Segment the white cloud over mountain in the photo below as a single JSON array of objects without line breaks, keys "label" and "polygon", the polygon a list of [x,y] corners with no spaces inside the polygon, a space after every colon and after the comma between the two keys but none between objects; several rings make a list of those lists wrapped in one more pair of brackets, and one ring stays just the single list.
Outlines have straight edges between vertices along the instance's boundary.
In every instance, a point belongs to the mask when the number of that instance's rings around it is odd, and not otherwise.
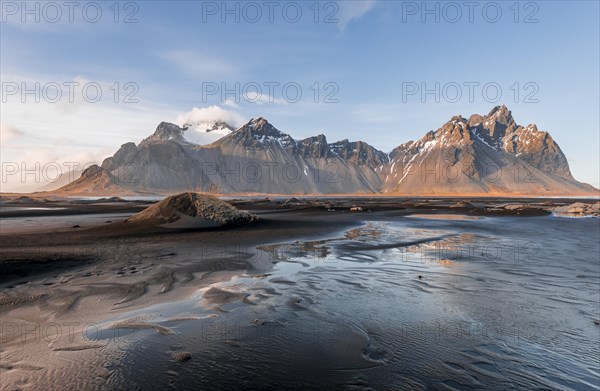
[{"label": "white cloud over mountain", "polygon": [[207,123],[219,121],[226,122],[234,126],[239,126],[244,122],[244,118],[240,114],[233,110],[227,110],[215,105],[211,105],[211,106],[199,108],[195,107],[189,112],[182,114],[177,117],[177,123],[180,125],[196,123]]}]

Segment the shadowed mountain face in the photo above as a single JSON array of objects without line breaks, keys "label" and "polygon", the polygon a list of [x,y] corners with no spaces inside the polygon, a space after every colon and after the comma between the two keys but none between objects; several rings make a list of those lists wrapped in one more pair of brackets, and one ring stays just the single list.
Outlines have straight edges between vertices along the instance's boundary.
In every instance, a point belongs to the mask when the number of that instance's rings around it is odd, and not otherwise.
[{"label": "shadowed mountain face", "polygon": [[562,176],[572,179],[566,158],[548,132],[538,131],[537,126],[532,123],[526,127],[517,125],[510,112],[505,106],[495,107],[485,118],[474,114],[468,121],[469,127],[489,144],[503,151],[516,156],[544,172]]},{"label": "shadowed mountain face", "polygon": [[[485,116],[474,114],[468,120],[457,115],[437,130],[428,132],[422,139],[401,144],[388,155],[361,141],[351,142],[347,140],[330,143],[323,134],[298,141],[277,129],[264,118],[253,119],[235,131],[229,124],[219,122],[192,129],[164,122],[159,125],[154,133],[139,144],[125,143],[114,155],[103,162],[102,168],[123,190],[169,192],[181,190],[194,190],[219,193],[325,194],[377,193],[422,194],[476,194],[489,193],[543,195],[597,195],[597,189],[576,181],[571,175],[566,158],[551,136],[534,125],[518,126],[506,106],[498,106]],[[209,144],[201,145],[193,140],[198,138],[198,128],[202,134],[210,132],[222,137]],[[96,188],[102,184],[82,186],[80,182],[78,188]],[[95,181],[81,177],[80,181]]]},{"label": "shadowed mountain face", "polygon": [[161,123],[153,135],[145,139],[137,146],[133,143],[124,144],[114,155],[103,162],[102,167],[113,174],[124,188],[164,192],[175,190],[194,190],[223,193],[358,193],[377,193],[382,184],[376,168],[388,162],[388,155],[363,142],[350,143],[346,140],[333,144],[328,144],[326,137],[322,135],[301,140],[297,140],[275,128],[262,117],[250,121],[235,131],[231,132],[212,144],[200,145],[190,143],[185,136],[188,130],[172,124]]}]

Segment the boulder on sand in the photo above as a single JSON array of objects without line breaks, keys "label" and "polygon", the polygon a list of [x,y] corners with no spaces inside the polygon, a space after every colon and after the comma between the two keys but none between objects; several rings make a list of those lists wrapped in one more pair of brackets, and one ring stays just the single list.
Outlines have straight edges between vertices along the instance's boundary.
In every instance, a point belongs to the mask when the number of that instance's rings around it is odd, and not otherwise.
[{"label": "boulder on sand", "polygon": [[128,218],[125,222],[150,224],[170,228],[203,228],[229,226],[238,226],[257,222],[260,218],[250,213],[241,211],[229,204],[215,197],[199,193],[189,192],[168,197],[163,200]]}]

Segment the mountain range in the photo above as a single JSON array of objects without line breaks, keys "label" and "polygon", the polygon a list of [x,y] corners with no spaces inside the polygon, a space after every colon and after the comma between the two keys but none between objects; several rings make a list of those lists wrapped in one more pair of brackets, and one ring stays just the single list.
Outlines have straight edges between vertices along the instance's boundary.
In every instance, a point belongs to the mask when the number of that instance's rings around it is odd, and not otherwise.
[{"label": "mountain range", "polygon": [[61,193],[112,194],[121,193],[170,193],[183,190],[191,190],[225,194],[334,194],[493,195],[555,196],[562,195],[598,195],[598,189],[573,179],[566,157],[548,132],[538,130],[536,125],[521,126],[516,123],[506,106],[496,106],[486,115],[456,116],[436,130],[427,132],[422,138],[399,145],[387,154],[362,141],[343,140],[330,143],[323,134],[299,140],[277,129],[264,118],[253,119],[237,129],[222,121],[205,123],[178,125],[162,122],[153,134],[137,144],[130,142],[122,145],[114,155],[104,160],[101,166],[92,166],[85,170],[79,179],[57,190]]}]

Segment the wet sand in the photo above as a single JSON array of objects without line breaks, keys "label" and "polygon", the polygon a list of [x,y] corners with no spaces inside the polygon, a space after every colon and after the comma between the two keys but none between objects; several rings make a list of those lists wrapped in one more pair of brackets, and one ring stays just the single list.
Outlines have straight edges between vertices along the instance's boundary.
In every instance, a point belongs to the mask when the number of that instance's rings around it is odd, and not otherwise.
[{"label": "wet sand", "polygon": [[[586,347],[585,359],[599,358],[600,346],[580,341],[598,335],[598,311],[593,309],[598,297],[598,219],[566,219],[550,216],[549,208],[570,203],[574,200],[470,199],[466,205],[455,199],[275,198],[231,201],[236,207],[256,213],[262,221],[251,226],[232,229],[179,230],[124,223],[124,217],[146,208],[149,202],[80,202],[76,200],[45,202],[4,202],[0,208],[1,223],[0,290],[1,339],[0,374],[2,389],[78,388],[83,389],[187,388],[361,389],[482,388],[493,383],[503,390],[513,386],[594,389],[600,372],[573,359],[566,346],[574,341]],[[421,324],[487,324],[494,313],[491,309],[506,295],[498,313],[512,313],[516,324],[525,327],[521,341],[505,341],[505,329],[479,341],[464,333],[448,335],[448,346],[436,346]],[[565,338],[553,351],[566,351],[548,363],[537,349],[548,349],[549,344],[530,341],[542,333],[544,338]],[[553,235],[560,235],[565,230],[564,246],[546,241]],[[514,257],[535,257],[536,262],[516,262]],[[561,270],[561,257],[568,257],[571,267]],[[552,299],[568,303],[571,309],[553,305]],[[557,311],[575,311],[569,318]],[[542,306],[536,310],[526,311],[527,305]],[[539,256],[548,257],[548,270]],[[523,361],[524,368],[509,363]],[[586,292],[586,300],[576,291]]]}]

